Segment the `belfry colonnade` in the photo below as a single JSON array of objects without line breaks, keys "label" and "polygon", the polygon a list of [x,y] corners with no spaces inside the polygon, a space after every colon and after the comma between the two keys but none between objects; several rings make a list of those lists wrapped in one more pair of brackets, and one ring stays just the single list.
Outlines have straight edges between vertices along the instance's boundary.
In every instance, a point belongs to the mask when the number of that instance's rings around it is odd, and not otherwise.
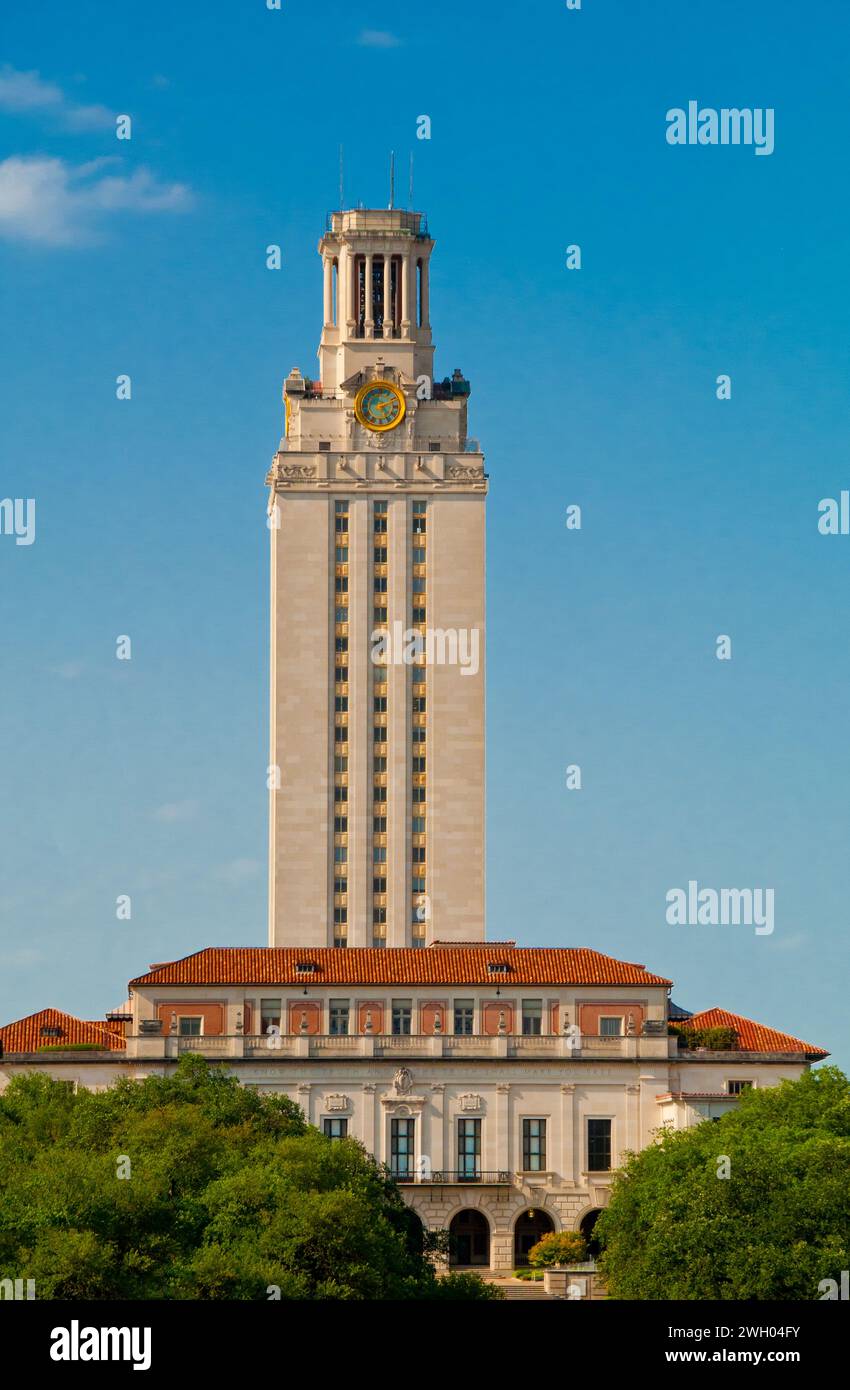
[{"label": "belfry colonnade", "polygon": [[[357,253],[351,248],[345,248],[340,256],[326,252],[323,257],[324,328],[329,329],[343,327],[348,338],[409,338],[412,330],[430,328],[430,292],[428,256],[412,252]],[[345,308],[341,323],[340,305]]]}]

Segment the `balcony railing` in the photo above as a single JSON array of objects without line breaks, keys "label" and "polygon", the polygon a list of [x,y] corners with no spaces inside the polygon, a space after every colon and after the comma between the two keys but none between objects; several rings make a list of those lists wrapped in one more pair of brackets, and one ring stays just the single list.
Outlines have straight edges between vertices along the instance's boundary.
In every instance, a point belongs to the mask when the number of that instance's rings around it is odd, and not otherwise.
[{"label": "balcony railing", "polygon": [[666,1036],[606,1036],[586,1035],[574,1038],[560,1034],[490,1034],[460,1035],[438,1033],[398,1035],[384,1033],[314,1034],[299,1031],[294,1033],[181,1036],[170,1032],[156,1033],[141,1032],[127,1038],[127,1057],[169,1057],[194,1052],[218,1058],[249,1058],[270,1060],[303,1057],[363,1057],[399,1060],[406,1058],[438,1058],[559,1059],[666,1058],[672,1045]]},{"label": "balcony railing", "polygon": [[453,1170],[437,1170],[428,1175],[413,1173],[402,1175],[393,1173],[394,1180],[401,1185],[426,1185],[435,1186],[464,1185],[511,1186],[514,1179],[508,1170],[488,1170],[475,1173]]}]

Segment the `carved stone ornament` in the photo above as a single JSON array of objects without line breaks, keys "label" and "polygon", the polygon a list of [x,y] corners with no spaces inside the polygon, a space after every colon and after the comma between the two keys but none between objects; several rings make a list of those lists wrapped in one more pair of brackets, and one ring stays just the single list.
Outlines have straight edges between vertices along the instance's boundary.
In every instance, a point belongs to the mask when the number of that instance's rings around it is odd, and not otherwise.
[{"label": "carved stone ornament", "polygon": [[410,1070],[405,1067],[401,1067],[394,1073],[393,1083],[397,1092],[401,1094],[407,1094],[411,1091],[413,1084],[413,1076]]},{"label": "carved stone ornament", "polygon": [[446,468],[446,477],[454,479],[470,480],[483,478],[484,474],[484,469],[456,464],[449,464]]},{"label": "carved stone ornament", "polygon": [[284,478],[293,480],[313,478],[315,475],[316,470],[314,465],[300,464],[286,464],[281,466],[281,473]]},{"label": "carved stone ornament", "polygon": [[480,1111],[482,1107],[482,1099],[480,1095],[475,1093],[466,1093],[459,1096],[459,1106],[461,1111],[469,1112]]},{"label": "carved stone ornament", "polygon": [[332,1112],[345,1111],[349,1108],[349,1101],[347,1096],[341,1093],[334,1093],[326,1096],[326,1106],[327,1110]]}]

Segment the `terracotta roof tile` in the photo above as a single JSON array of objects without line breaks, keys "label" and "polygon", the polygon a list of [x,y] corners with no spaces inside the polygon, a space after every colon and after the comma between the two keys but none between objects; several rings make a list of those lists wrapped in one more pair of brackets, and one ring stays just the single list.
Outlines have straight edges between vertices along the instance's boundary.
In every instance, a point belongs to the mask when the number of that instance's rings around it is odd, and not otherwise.
[{"label": "terracotta roof tile", "polygon": [[694,1014],[686,1019],[677,1019],[677,1026],[685,1030],[714,1027],[731,1028],[736,1031],[741,1049],[747,1051],[771,1053],[803,1053],[812,1058],[823,1058],[829,1055],[827,1051],[790,1035],[719,1008],[711,1008]]},{"label": "terracotta roof tile", "polygon": [[[85,1043],[100,1045],[104,1050],[123,1051],[126,1045],[121,1025],[104,1022],[82,1020],[59,1010],[48,1008],[0,1028],[0,1038],[5,1054],[36,1052],[40,1046]],[[42,1028],[61,1029],[59,1036],[42,1034]]]},{"label": "terracotta roof tile", "polygon": [[[648,973],[642,965],[623,962],[589,949],[545,948],[512,948],[494,943],[470,946],[371,949],[295,948],[209,948],[160,967],[129,982],[133,986],[152,984],[245,984],[270,985],[303,984],[307,976],[296,971],[297,963],[314,962],[313,982],[330,984],[523,985],[560,984],[670,986],[668,978]],[[493,974],[488,969],[488,963],[509,964],[508,974]]]}]

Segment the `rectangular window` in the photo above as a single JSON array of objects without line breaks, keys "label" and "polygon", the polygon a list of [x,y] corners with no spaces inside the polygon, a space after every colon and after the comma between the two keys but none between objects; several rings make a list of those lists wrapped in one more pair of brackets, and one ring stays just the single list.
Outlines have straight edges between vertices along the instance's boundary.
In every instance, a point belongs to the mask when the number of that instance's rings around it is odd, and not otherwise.
[{"label": "rectangular window", "polygon": [[387,829],[387,816],[373,816],[373,832],[378,833],[386,833]]},{"label": "rectangular window", "polygon": [[522,1120],[522,1165],[523,1171],[544,1171],[546,1167],[546,1119],[532,1118]]},{"label": "rectangular window", "polygon": [[600,1036],[621,1036],[623,1020],[622,1016],[601,1016],[599,1020],[599,1028]]},{"label": "rectangular window", "polygon": [[522,1034],[526,1036],[540,1036],[542,1029],[542,1000],[522,999]]},{"label": "rectangular window", "polygon": [[341,894],[347,893],[347,877],[336,877],[334,880],[334,893]]},{"label": "rectangular window", "polygon": [[199,1016],[179,1016],[179,1035],[184,1037],[189,1036],[200,1036],[202,1032],[202,1018]]},{"label": "rectangular window", "polygon": [[337,803],[344,803],[348,801],[348,788],[337,786],[334,789],[334,801]]},{"label": "rectangular window", "polygon": [[373,709],[375,713],[387,713],[387,696],[377,696],[373,698]]},{"label": "rectangular window", "polygon": [[260,1030],[263,1035],[267,1034],[271,1026],[280,1027],[282,1002],[280,998],[268,998],[260,1000]]},{"label": "rectangular window", "polygon": [[412,833],[425,833],[425,818],[421,816],[412,816]]},{"label": "rectangular window", "polygon": [[413,548],[412,559],[413,564],[425,564],[427,559],[427,551],[422,548]]},{"label": "rectangular window", "polygon": [[376,907],[373,907],[373,925],[382,926],[386,924],[387,918],[387,908],[380,906]]},{"label": "rectangular window", "polygon": [[426,712],[426,697],[422,696],[414,696],[412,702],[412,708],[414,713],[422,713]]},{"label": "rectangular window", "polygon": [[347,816],[335,816],[334,821],[334,831],[337,833],[346,833],[348,829],[348,820]]},{"label": "rectangular window", "polygon": [[335,711],[339,713],[348,712],[348,697],[344,696],[337,696],[335,699]]},{"label": "rectangular window", "polygon": [[752,1080],[727,1080],[727,1094],[732,1095],[740,1095],[744,1091],[752,1088],[753,1084]]},{"label": "rectangular window", "polygon": [[373,549],[373,562],[376,564],[387,564],[387,548],[383,546],[375,546]]},{"label": "rectangular window", "polygon": [[375,877],[373,880],[373,893],[385,893],[387,890],[387,881],[386,877]]},{"label": "rectangular window", "polygon": [[412,881],[411,890],[413,894],[424,894],[426,890],[425,877],[413,876]]},{"label": "rectangular window", "polygon": [[349,558],[348,546],[337,546],[335,552],[335,560],[337,564],[347,563]]},{"label": "rectangular window", "polygon": [[335,949],[342,949],[347,947],[347,938],[342,936],[335,935],[334,938],[333,945]]},{"label": "rectangular window", "polygon": [[421,786],[416,786],[412,788],[412,802],[415,804],[425,803],[426,799],[426,788]]},{"label": "rectangular window", "polygon": [[458,1120],[458,1159],[457,1166],[459,1181],[473,1181],[481,1177],[481,1119],[462,1118]]},{"label": "rectangular window", "polygon": [[385,846],[373,846],[373,863],[378,864],[385,864],[387,861],[387,850]]},{"label": "rectangular window", "polygon": [[373,787],[373,801],[376,803],[383,803],[387,801],[387,787]]},{"label": "rectangular window", "polygon": [[347,848],[344,846],[334,846],[334,862],[338,864],[347,863]]},{"label": "rectangular window", "polygon": [[415,1120],[411,1118],[392,1118],[391,1123],[390,1145],[391,1173],[396,1179],[411,1180],[414,1175],[415,1141]]},{"label": "rectangular window", "polygon": [[588,1171],[609,1171],[611,1167],[611,1119],[588,1119],[587,1127]]},{"label": "rectangular window", "polygon": [[412,1001],[408,999],[398,999],[392,1001],[392,1034],[396,1036],[407,1036],[411,1035]]},{"label": "rectangular window", "polygon": [[473,1034],[474,1010],[474,1001],[469,999],[455,1000],[454,1009],[454,1034],[468,1036]]},{"label": "rectangular window", "polygon": [[329,1031],[332,1036],[347,1036],[349,1032],[349,1000],[331,999],[329,1003]]},{"label": "rectangular window", "polygon": [[388,592],[388,581],[386,576],[375,576],[373,582],[373,588],[374,592],[383,594]]},{"label": "rectangular window", "polygon": [[348,1134],[348,1119],[344,1117],[323,1117],[323,1131],[325,1136],[333,1140],[337,1140],[346,1138]]},{"label": "rectangular window", "polygon": [[426,850],[424,846],[414,846],[412,849],[412,862],[416,864],[426,863]]},{"label": "rectangular window", "polygon": [[387,772],[387,759],[385,755],[373,756],[373,772],[381,774]]},{"label": "rectangular window", "polygon": [[340,926],[347,923],[347,907],[335,907],[333,911],[334,926]]}]

